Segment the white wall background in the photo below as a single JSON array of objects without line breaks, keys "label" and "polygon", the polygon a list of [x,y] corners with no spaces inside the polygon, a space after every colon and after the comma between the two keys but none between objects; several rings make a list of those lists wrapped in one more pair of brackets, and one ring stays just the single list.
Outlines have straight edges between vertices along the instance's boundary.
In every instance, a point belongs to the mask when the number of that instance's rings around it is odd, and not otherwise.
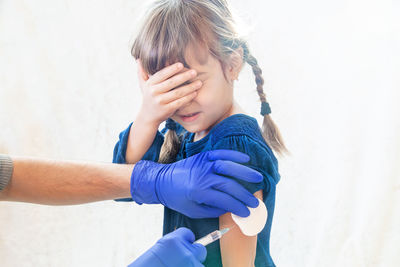
[{"label": "white wall background", "polygon": [[[252,51],[262,67],[266,81],[266,91],[273,110],[272,115],[282,131],[292,156],[280,160],[281,181],[278,187],[276,210],[271,239],[272,255],[278,266],[399,266],[400,220],[400,156],[399,57],[399,2],[383,0],[294,1],[235,0],[231,1],[247,26],[252,25],[248,35]],[[46,1],[0,0],[0,153],[80,160],[111,161],[113,147],[119,133],[134,117],[141,100],[136,78],[136,67],[130,55],[130,47],[141,11],[141,1],[116,0],[112,1]],[[110,201],[79,206],[57,207],[0,202],[0,266],[124,266],[153,244],[161,236],[162,208],[118,203]],[[259,119],[259,106],[250,69],[246,67],[239,78],[236,95],[244,108]]]}]

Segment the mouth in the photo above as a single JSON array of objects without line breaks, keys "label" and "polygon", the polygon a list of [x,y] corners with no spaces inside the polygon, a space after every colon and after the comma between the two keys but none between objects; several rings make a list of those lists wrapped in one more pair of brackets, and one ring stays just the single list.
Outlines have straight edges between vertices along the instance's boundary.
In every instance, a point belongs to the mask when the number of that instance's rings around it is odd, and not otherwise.
[{"label": "mouth", "polygon": [[184,122],[191,122],[197,119],[200,113],[201,112],[195,112],[197,113],[193,113],[182,115],[178,115],[179,118]]}]

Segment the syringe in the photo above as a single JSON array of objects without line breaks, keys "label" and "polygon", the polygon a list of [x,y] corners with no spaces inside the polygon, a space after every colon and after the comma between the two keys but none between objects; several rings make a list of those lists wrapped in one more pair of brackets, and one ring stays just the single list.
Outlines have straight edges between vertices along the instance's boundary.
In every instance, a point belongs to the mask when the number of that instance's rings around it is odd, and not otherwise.
[{"label": "syringe", "polygon": [[195,241],[194,243],[198,243],[204,245],[202,246],[206,246],[211,243],[219,239],[226,233],[231,229],[229,228],[225,228],[221,230],[217,230]]}]

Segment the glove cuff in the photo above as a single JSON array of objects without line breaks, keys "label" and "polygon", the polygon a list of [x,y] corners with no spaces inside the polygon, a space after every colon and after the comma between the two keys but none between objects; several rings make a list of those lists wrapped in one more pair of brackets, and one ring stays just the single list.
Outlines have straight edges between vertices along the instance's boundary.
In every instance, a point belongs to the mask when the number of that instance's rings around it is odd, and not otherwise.
[{"label": "glove cuff", "polygon": [[131,177],[131,185],[130,189],[131,195],[133,200],[140,205],[144,203],[149,204],[159,204],[161,203],[157,195],[156,190],[156,184],[159,174],[162,169],[164,164],[162,164],[150,161],[141,160],[135,164]]}]

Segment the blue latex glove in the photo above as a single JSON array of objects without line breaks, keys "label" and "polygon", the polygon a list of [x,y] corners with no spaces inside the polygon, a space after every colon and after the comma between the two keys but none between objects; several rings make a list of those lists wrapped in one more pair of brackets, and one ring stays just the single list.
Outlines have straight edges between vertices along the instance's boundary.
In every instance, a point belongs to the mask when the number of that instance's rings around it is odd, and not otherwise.
[{"label": "blue latex glove", "polygon": [[166,235],[162,238],[152,247],[127,267],[201,267],[205,266],[200,263],[205,260],[207,253],[206,248],[200,244],[193,244],[195,237],[192,231],[186,228],[180,228]]},{"label": "blue latex glove", "polygon": [[200,153],[180,161],[170,164],[162,164],[149,161],[140,161],[136,164],[132,173],[131,182],[131,193],[133,200],[140,204],[144,203],[151,204],[160,203],[167,207],[193,218],[203,218],[218,217],[227,212],[231,212],[240,216],[245,217],[249,215],[249,209],[245,206],[258,207],[258,201],[253,195],[237,182],[225,176],[232,177],[250,182],[261,182],[263,178],[261,174],[252,169],[234,162],[244,163],[250,160],[248,156],[240,152],[229,150],[217,150]]}]

